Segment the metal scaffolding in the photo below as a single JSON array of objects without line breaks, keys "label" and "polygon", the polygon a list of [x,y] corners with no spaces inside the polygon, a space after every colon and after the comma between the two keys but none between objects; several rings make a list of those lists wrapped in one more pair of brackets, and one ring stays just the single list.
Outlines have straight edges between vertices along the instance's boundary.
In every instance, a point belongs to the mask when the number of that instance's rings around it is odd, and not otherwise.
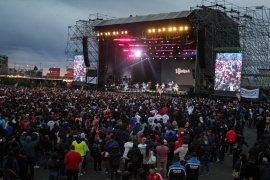
[{"label": "metal scaffolding", "polygon": [[205,68],[201,68],[197,62],[195,69],[196,75],[195,92],[208,93],[213,92],[209,89],[214,84],[215,53],[219,51],[214,49],[229,47],[240,47],[239,49],[243,53],[242,72],[242,80],[241,87],[252,88],[261,88],[265,89],[270,87],[270,80],[269,76],[270,68],[269,64],[270,48],[269,44],[270,40],[270,9],[263,6],[249,7],[243,8],[222,0],[211,1],[203,0],[201,4],[194,9],[194,16],[191,17],[191,21],[194,22],[196,30],[203,28],[205,29],[205,63],[207,64]]},{"label": "metal scaffolding", "polygon": [[82,20],[76,21],[76,24],[68,27],[68,34],[67,43],[65,51],[66,56],[67,54],[66,68],[73,68],[74,55],[83,55],[83,38],[87,38],[88,53],[88,57],[90,66],[89,69],[94,70],[98,70],[98,66],[99,48],[98,50],[99,44],[96,32],[94,30],[94,24],[98,21],[107,20],[113,18],[106,15],[98,14],[90,14],[88,20]]},{"label": "metal scaffolding", "polygon": [[[189,18],[194,25],[195,31],[195,35],[197,38],[197,54],[200,54],[200,51],[203,51],[203,56],[197,55],[197,58],[195,66],[195,84],[194,91],[197,93],[211,93],[213,92],[215,73],[215,60],[216,56],[217,48],[235,47],[239,47],[239,38],[238,27],[236,23],[224,13],[218,10],[209,7],[203,6],[198,6],[198,9],[194,9],[194,14]],[[203,43],[203,48],[198,47]]]}]

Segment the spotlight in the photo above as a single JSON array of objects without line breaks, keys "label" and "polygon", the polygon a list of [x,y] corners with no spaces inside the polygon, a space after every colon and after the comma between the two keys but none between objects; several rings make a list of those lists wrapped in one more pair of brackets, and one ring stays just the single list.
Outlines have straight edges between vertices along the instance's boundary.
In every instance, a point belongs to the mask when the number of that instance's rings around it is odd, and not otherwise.
[{"label": "spotlight", "polygon": [[138,57],[136,58],[141,57],[142,53],[140,50],[136,50],[135,53],[135,57]]}]

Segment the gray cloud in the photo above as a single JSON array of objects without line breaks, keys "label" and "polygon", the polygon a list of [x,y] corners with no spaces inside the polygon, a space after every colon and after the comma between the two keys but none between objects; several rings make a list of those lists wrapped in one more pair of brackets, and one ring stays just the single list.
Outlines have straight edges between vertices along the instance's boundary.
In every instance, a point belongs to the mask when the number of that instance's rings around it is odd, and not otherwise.
[{"label": "gray cloud", "polygon": [[[64,68],[66,65],[66,57],[64,53],[67,44],[68,28],[69,25],[75,25],[76,21],[81,20],[87,20],[90,14],[94,14],[99,13],[116,17],[127,17],[130,15],[142,15],[172,12],[184,10],[188,10],[190,7],[194,7],[201,4],[202,0],[195,0],[193,1],[187,0],[104,0],[24,0],[0,0],[0,54],[8,55],[11,67],[14,64],[36,66],[40,66],[41,62],[43,66],[50,67],[59,67]],[[270,6],[270,2],[265,2],[262,0],[258,0],[255,2],[252,0],[231,1],[240,6],[250,6],[261,5]]]}]

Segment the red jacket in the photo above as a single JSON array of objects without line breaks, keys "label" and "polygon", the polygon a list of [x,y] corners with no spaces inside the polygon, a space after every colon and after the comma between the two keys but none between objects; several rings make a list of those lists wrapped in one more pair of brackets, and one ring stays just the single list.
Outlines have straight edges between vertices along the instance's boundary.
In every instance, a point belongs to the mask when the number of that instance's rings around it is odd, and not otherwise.
[{"label": "red jacket", "polygon": [[229,130],[226,135],[226,137],[229,141],[230,142],[235,142],[237,135],[234,130]]},{"label": "red jacket", "polygon": [[153,174],[149,174],[148,179],[149,180],[163,180],[163,178],[161,174],[159,173],[155,173]]},{"label": "red jacket", "polygon": [[66,164],[67,170],[78,170],[79,168],[79,163],[82,162],[82,158],[80,154],[81,153],[76,152],[73,150],[69,152],[65,155],[64,162]]}]

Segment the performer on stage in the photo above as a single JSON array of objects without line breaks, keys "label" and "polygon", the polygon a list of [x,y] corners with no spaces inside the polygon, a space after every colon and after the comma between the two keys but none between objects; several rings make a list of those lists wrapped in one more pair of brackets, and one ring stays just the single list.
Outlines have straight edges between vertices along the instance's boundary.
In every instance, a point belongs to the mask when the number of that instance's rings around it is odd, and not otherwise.
[{"label": "performer on stage", "polygon": [[165,83],[162,83],[161,88],[163,92],[165,88]]},{"label": "performer on stage", "polygon": [[156,86],[156,90],[158,90],[159,86],[158,82],[155,86]]},{"label": "performer on stage", "polygon": [[146,85],[143,81],[142,86],[142,90],[146,90]]},{"label": "performer on stage", "polygon": [[128,89],[128,83],[124,83],[124,90],[127,91]]},{"label": "performer on stage", "polygon": [[136,90],[139,90],[139,83],[136,83],[135,86]]},{"label": "performer on stage", "polygon": [[175,84],[173,88],[174,92],[178,92],[179,88],[178,84]]}]

